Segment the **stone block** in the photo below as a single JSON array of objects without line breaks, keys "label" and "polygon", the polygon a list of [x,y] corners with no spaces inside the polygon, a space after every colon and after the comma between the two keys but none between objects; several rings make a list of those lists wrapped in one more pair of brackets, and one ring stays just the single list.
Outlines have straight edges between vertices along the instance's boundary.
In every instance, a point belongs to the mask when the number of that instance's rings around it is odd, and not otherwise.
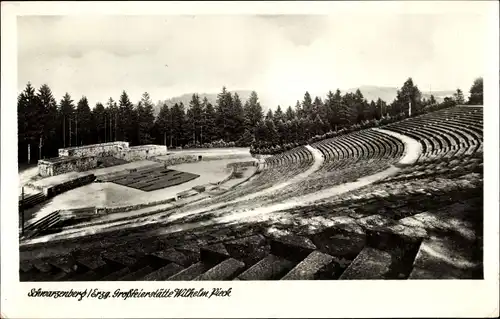
[{"label": "stone block", "polygon": [[288,235],[280,237],[275,237],[271,239],[271,251],[273,254],[284,258],[290,260],[300,261],[305,258],[313,251],[317,248],[310,239],[306,237],[300,236]]},{"label": "stone block", "polygon": [[387,274],[390,273],[390,269],[392,262],[392,257],[389,253],[376,249],[368,247],[365,247],[344,272],[339,279],[343,280],[348,279],[386,279]]},{"label": "stone block", "polygon": [[271,280],[279,278],[285,274],[293,268],[296,264],[296,262],[290,261],[280,257],[270,254],[238,276],[239,280]]},{"label": "stone block", "polygon": [[143,278],[142,280],[147,281],[161,281],[166,280],[170,277],[180,272],[184,269],[183,267],[175,263],[171,263],[155,271],[150,273]]},{"label": "stone block", "polygon": [[193,280],[210,281],[223,280],[232,279],[240,271],[245,268],[245,264],[242,262],[233,258],[230,258],[218,264],[199,276]]},{"label": "stone block", "polygon": [[333,257],[327,254],[322,253],[318,251],[314,251],[309,255],[301,262],[282,278],[282,280],[310,280],[315,279],[316,274],[329,265],[334,259]]}]

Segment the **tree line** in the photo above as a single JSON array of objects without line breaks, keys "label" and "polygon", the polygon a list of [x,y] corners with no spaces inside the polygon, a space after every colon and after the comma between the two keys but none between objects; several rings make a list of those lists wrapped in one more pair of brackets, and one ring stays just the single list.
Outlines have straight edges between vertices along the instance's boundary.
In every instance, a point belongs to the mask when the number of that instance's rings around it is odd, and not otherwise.
[{"label": "tree line", "polygon": [[[76,103],[67,92],[58,103],[48,85],[44,84],[36,91],[29,82],[18,98],[18,157],[20,163],[28,161],[28,152],[33,163],[37,159],[57,156],[59,148],[115,141],[128,141],[130,145],[159,144],[174,148],[248,146],[256,153],[269,153],[273,150],[292,147],[331,133],[358,127],[374,126],[407,116],[411,110],[412,115],[428,111],[437,105],[434,95],[426,100],[410,77],[398,91],[396,98],[389,104],[380,99],[368,102],[359,89],[353,93],[329,92],[324,100],[319,97],[313,98],[307,91],[301,101],[283,110],[279,105],[274,112],[270,110],[264,115],[257,93],[253,91],[244,103],[237,93],[232,93],[224,86],[213,106],[205,97],[202,101],[198,94],[193,94],[188,106],[180,102],[170,106],[163,102],[158,115],[154,116],[154,105],[148,93],[144,93],[137,103],[133,104],[125,90],[116,102],[111,96],[105,104],[98,102],[91,110],[87,98],[83,95]],[[477,78],[471,88],[468,103],[460,90],[440,104],[442,107],[457,104],[483,104],[482,78]]]}]

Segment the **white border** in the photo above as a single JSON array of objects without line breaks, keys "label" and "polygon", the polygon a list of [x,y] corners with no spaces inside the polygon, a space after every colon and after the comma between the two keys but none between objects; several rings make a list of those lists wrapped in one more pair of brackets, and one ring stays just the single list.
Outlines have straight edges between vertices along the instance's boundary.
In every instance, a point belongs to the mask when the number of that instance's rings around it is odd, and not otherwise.
[{"label": "white border", "polygon": [[[145,317],[333,317],[421,317],[442,316],[453,317],[498,316],[499,284],[498,250],[499,200],[498,175],[499,153],[498,148],[499,100],[498,1],[486,1],[481,3],[464,1],[423,2],[351,2],[172,2],[168,3],[148,2],[79,2],[65,3],[61,2],[1,3],[1,111],[1,258],[1,305],[2,317],[10,318]],[[427,14],[475,12],[487,15],[490,27],[489,44],[484,58],[485,118],[484,122],[485,138],[485,207],[484,264],[485,280],[441,281],[362,281],[262,282],[187,283],[118,283],[114,284],[92,283],[19,283],[18,274],[17,196],[16,109],[17,75],[16,15],[116,14],[252,14],[256,13],[279,14],[327,14],[333,12],[351,14],[375,14],[418,13]],[[45,299],[29,298],[25,295],[33,287],[62,289],[97,288],[113,290],[133,288],[212,287],[233,287],[232,297],[228,299],[130,299],[125,302],[117,299],[76,301],[67,299]]]}]

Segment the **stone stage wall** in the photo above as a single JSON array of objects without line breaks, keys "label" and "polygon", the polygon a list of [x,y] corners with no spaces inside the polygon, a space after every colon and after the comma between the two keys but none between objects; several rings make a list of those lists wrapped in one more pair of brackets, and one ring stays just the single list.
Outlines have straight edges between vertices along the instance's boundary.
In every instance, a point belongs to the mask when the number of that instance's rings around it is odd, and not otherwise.
[{"label": "stone stage wall", "polygon": [[129,161],[134,161],[143,160],[158,156],[167,155],[167,147],[162,145],[142,145],[138,146],[134,146],[117,153],[115,157],[123,159]]},{"label": "stone stage wall", "polygon": [[51,159],[41,160],[38,161],[38,167],[39,175],[43,177],[53,176],[62,174],[74,171],[80,171],[89,170],[97,167],[97,157],[91,156],[85,157],[60,157]]},{"label": "stone stage wall", "polygon": [[129,149],[129,143],[127,142],[117,141],[119,142],[113,142],[89,145],[77,147],[71,147],[67,148],[59,149],[59,157],[70,157],[74,156],[77,157],[98,156],[102,157],[107,156],[113,156],[121,152]]},{"label": "stone stage wall", "polygon": [[105,143],[59,149],[59,157],[50,159],[40,160],[38,164],[39,175],[43,177],[52,176],[74,171],[83,171],[93,169],[97,167],[99,157],[113,157],[129,161],[136,161],[148,159],[158,156],[167,155],[167,147],[160,145],[144,145],[129,147],[129,142],[111,142]]}]

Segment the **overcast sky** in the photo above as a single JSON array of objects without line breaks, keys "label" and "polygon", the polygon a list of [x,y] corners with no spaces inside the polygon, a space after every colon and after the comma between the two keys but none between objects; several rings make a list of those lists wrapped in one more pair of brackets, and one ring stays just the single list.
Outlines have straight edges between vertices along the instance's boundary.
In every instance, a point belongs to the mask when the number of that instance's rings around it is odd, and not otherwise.
[{"label": "overcast sky", "polygon": [[18,18],[18,90],[22,91],[29,80],[37,88],[44,83],[49,84],[58,102],[66,91],[76,100],[85,94],[92,106],[98,101],[105,102],[110,96],[117,99],[124,88],[135,104],[143,91],[149,92],[154,102],[189,92],[208,93],[219,92],[223,84],[231,90],[242,89],[255,90],[270,104],[292,105],[308,90],[314,94],[320,94],[337,88],[346,89],[363,85],[400,86],[410,75],[421,90],[452,90],[458,87],[467,92],[475,77],[482,76],[484,55],[487,45],[485,38],[486,25],[482,16],[470,14],[430,15],[357,16],[344,14],[328,16],[311,15],[297,16],[138,16],[134,17],[116,16],[87,17],[75,16],[27,16]]}]

